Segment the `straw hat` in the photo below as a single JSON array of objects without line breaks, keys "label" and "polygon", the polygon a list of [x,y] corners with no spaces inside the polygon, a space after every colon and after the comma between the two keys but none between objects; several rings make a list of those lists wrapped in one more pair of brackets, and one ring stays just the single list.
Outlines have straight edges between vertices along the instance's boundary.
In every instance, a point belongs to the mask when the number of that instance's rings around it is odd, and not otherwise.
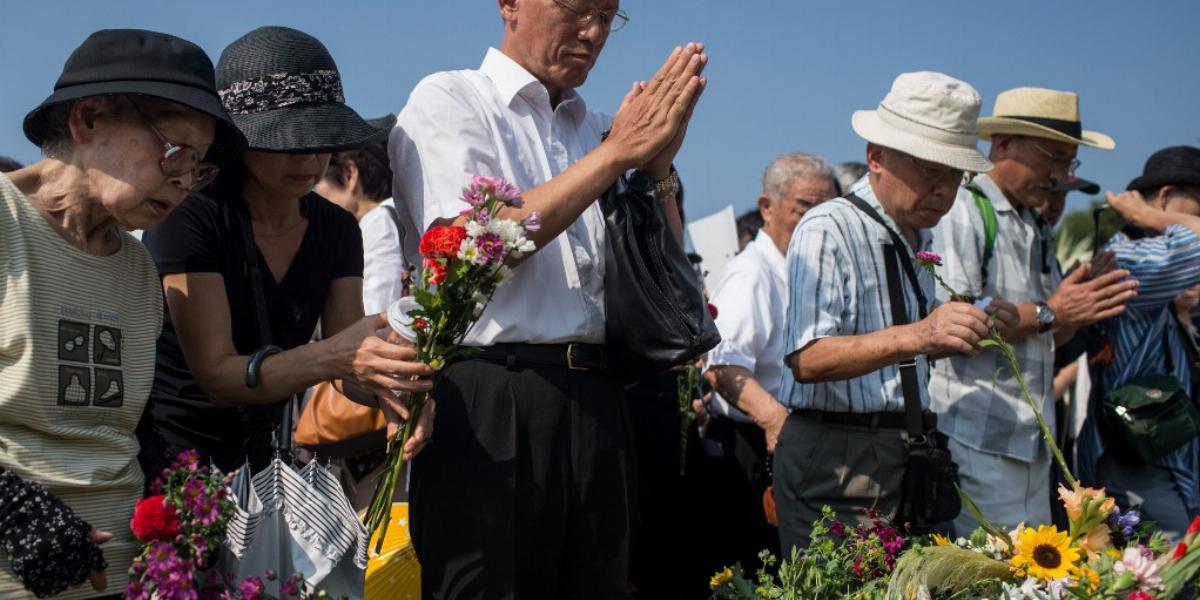
[{"label": "straw hat", "polygon": [[1082,130],[1079,112],[1079,101],[1077,93],[1071,92],[1021,86],[998,94],[992,116],[979,119],[980,138],[988,140],[995,134],[1006,134],[1036,137],[1108,150],[1115,148],[1115,141],[1104,133]]},{"label": "straw hat", "polygon": [[977,147],[978,137],[977,122],[982,100],[977,91],[967,83],[937,72],[902,73],[896,78],[890,91],[876,109],[856,111],[852,118],[853,129],[860,136],[870,142],[909,154],[914,157],[966,171],[985,172],[992,170],[992,163],[981,154]]}]

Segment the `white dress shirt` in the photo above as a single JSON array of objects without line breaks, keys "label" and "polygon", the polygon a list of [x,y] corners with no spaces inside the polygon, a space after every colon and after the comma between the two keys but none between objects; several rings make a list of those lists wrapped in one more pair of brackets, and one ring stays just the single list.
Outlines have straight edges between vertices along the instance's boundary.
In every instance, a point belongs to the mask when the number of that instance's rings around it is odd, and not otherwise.
[{"label": "white dress shirt", "polygon": [[[729,262],[711,297],[718,313],[716,323],[722,340],[708,355],[708,366],[737,366],[749,370],[757,383],[777,399],[784,372],[784,338],[788,296],[786,259],[766,232],[760,230],[755,239],[740,253]],[[711,410],[717,414],[748,423],[752,419],[714,392]]]},{"label": "white dress shirt", "polygon": [[[404,252],[409,261],[419,265],[419,235],[437,218],[453,218],[468,206],[459,196],[475,174],[506,177],[522,190],[529,190],[557,176],[598,145],[612,118],[589,110],[582,98],[570,89],[556,108],[551,108],[548,90],[531,74],[497,49],[489,49],[480,69],[435,73],[417,84],[390,137],[389,149],[394,175],[394,192],[404,226],[415,234],[406,237]],[[598,204],[593,204],[565,231],[516,268],[513,277],[500,288],[464,343],[480,346],[503,342],[550,343],[579,342],[604,343],[604,276],[605,224]]]},{"label": "white dress shirt", "polygon": [[385,312],[390,305],[401,297],[403,288],[403,275],[409,263],[405,261],[401,248],[401,237],[407,238],[407,230],[402,237],[398,224],[392,215],[395,208],[395,200],[389,198],[363,216],[359,223],[362,232],[364,253],[363,291],[364,314],[371,315]]}]

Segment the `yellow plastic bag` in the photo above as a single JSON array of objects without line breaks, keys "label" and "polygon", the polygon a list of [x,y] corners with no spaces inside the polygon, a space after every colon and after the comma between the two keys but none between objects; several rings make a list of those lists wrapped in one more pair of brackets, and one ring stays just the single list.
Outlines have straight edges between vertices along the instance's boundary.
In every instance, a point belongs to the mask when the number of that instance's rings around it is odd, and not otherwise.
[{"label": "yellow plastic bag", "polygon": [[[420,589],[420,568],[410,539],[408,519],[408,503],[395,502],[392,506],[389,524],[381,553],[370,557],[366,572],[365,592],[364,599],[369,600],[419,600],[421,596]],[[370,548],[373,548],[376,540],[372,539]]]}]

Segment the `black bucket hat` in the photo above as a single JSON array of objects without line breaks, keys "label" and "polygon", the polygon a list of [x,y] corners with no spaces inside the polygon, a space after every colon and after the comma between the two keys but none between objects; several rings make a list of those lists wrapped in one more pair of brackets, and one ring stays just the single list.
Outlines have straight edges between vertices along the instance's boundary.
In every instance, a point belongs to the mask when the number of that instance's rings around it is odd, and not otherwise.
[{"label": "black bucket hat", "polygon": [[230,44],[222,53],[218,62],[216,78],[221,100],[253,150],[273,152],[302,153],[334,152],[377,142],[387,135],[388,129],[373,127],[346,105],[340,75],[332,57],[324,45],[314,37],[291,28],[272,26],[257,28]]},{"label": "black bucket hat", "polygon": [[1160,150],[1151,155],[1145,164],[1143,174],[1132,181],[1128,186],[1127,190],[1147,190],[1169,185],[1200,186],[1200,148],[1189,146],[1175,146]]},{"label": "black bucket hat", "polygon": [[46,135],[48,109],[53,105],[86,97],[115,94],[140,94],[172,101],[215,117],[218,125],[208,156],[235,154],[244,148],[244,139],[225,110],[217,93],[212,62],[205,52],[197,45],[172,35],[151,31],[131,29],[112,29],[98,31],[90,35],[68,58],[50,96],[24,118],[23,129],[28,140],[41,147]]}]

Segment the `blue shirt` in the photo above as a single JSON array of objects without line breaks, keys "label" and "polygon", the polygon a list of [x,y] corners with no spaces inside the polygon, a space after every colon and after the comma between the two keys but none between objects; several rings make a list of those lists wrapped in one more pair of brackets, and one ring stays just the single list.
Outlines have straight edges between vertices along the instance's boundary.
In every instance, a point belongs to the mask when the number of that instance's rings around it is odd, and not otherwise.
[{"label": "blue shirt", "polygon": [[[819,204],[808,212],[796,228],[787,252],[789,295],[784,355],[789,356],[820,339],[828,337],[862,335],[893,326],[890,298],[887,285],[883,245],[893,243],[884,227],[842,198]],[[778,399],[790,409],[813,409],[832,412],[902,412],[904,405],[898,366],[889,365],[881,369],[849,380],[803,384],[795,381],[790,370],[785,370]],[[852,186],[851,191],[873,207],[898,234],[900,229],[883,209],[865,177]],[[902,272],[900,276],[909,322],[919,321],[918,297],[909,280]],[[924,311],[932,310],[935,301],[933,276],[919,266],[916,270],[921,291],[929,304]],[[929,407],[927,357],[919,355],[916,359],[922,407]],[[914,251],[905,240],[902,251],[912,259],[916,251],[929,249],[933,237],[928,230],[919,230],[919,246]]]},{"label": "blue shirt", "polygon": [[[1166,372],[1163,335],[1174,367],[1172,374],[1190,394],[1192,387],[1189,359],[1174,316],[1173,299],[1181,292],[1200,282],[1200,236],[1187,227],[1174,225],[1167,228],[1162,235],[1135,241],[1120,233],[1106,247],[1117,255],[1117,268],[1129,270],[1132,278],[1139,282],[1138,295],[1127,304],[1125,312],[1110,322],[1109,333],[1114,349],[1114,363],[1101,371],[1102,390],[1111,391],[1139,376]],[[1155,463],[1169,470],[1190,511],[1200,508],[1200,441],[1195,440]],[[1094,401],[1089,404],[1088,417],[1079,436],[1078,475],[1085,483],[1097,480],[1096,468],[1104,450],[1097,427],[1098,407]]]}]

